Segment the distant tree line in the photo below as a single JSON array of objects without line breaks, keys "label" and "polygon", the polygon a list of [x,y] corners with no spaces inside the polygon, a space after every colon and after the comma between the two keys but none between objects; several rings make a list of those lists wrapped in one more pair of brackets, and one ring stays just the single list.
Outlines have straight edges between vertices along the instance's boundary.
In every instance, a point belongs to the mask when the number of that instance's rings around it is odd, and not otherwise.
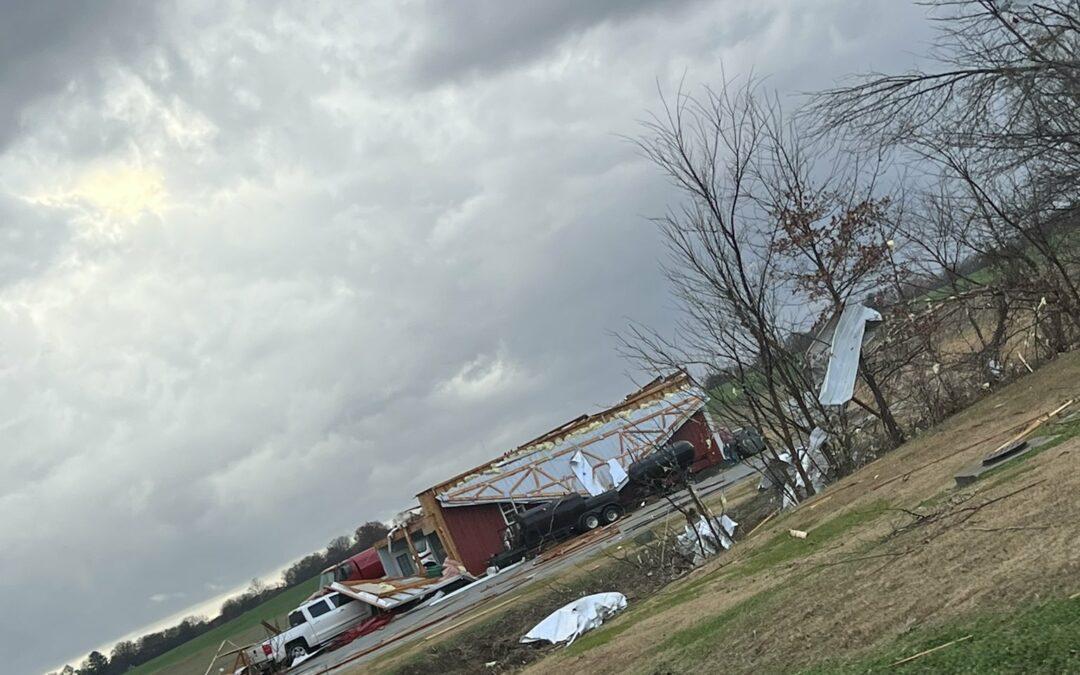
[{"label": "distant tree line", "polygon": [[243,593],[229,598],[223,603],[219,615],[212,619],[196,616],[186,617],[176,625],[144,635],[135,640],[125,640],[116,644],[108,657],[96,650],[90,653],[78,669],[66,665],[58,675],[112,675],[125,672],[158,656],[254,608],[275,596],[317,575],[322,571],[372,546],[387,535],[388,529],[382,522],[369,521],[356,529],[352,536],[338,536],[330,541],[325,550],[310,554],[295,562],[284,571],[280,583],[271,586],[256,578]]}]

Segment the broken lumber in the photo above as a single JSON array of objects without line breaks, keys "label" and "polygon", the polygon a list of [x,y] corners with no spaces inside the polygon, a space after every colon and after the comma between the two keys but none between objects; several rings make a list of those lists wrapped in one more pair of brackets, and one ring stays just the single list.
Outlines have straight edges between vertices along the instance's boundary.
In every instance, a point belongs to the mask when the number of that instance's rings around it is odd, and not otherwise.
[{"label": "broken lumber", "polygon": [[923,651],[905,658],[896,661],[890,664],[890,668],[893,668],[897,666],[917,659],[945,648],[970,639],[974,636],[970,634],[963,637]]},{"label": "broken lumber", "polygon": [[[897,480],[905,480],[915,473],[938,463],[954,457],[958,454],[966,451],[1002,435],[1008,432],[999,432],[977,441],[966,445],[945,455],[936,458],[914,468],[885,480],[874,486],[870,491],[875,491]],[[1071,399],[1051,412],[1032,419],[1020,434],[998,447],[997,452],[1010,444],[1022,439],[1044,423],[1074,403],[1075,399]]]},{"label": "broken lumber", "polygon": [[543,563],[555,558],[560,557],[593,543],[604,541],[617,535],[621,530],[615,525],[608,525],[566,541],[543,553],[537,559],[537,563]]},{"label": "broken lumber", "polygon": [[1034,369],[1030,365],[1019,350],[1016,351],[1017,355],[1022,363],[1027,369],[1030,373],[1034,373]]},{"label": "broken lumber", "polygon": [[745,538],[748,538],[766,523],[774,517],[781,512],[781,509],[777,509],[761,521],[750,530],[750,532],[745,535]]},{"label": "broken lumber", "polygon": [[998,447],[992,454],[998,453],[1007,447],[1023,439],[1043,424],[1073,404],[1075,399],[1070,400],[1050,412],[1040,416],[1031,422],[1018,434]]},{"label": "broken lumber", "polygon": [[475,620],[496,610],[518,599],[518,597],[514,597],[506,600],[480,612],[467,617],[462,620],[429,635],[424,637],[424,641],[428,641],[436,638],[450,631],[470,623]]},{"label": "broken lumber", "polygon": [[[210,671],[217,660],[222,657],[233,653],[240,652],[242,656],[243,647],[236,645],[233,641],[226,638],[220,644],[205,671],[204,675],[209,675]],[[223,655],[222,651],[227,644],[233,647],[233,649]]]}]

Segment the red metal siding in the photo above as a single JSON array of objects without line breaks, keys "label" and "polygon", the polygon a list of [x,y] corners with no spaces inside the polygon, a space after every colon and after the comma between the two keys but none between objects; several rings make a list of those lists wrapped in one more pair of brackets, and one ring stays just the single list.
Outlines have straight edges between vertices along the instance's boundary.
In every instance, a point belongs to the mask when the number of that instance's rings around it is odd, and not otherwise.
[{"label": "red metal siding", "polygon": [[479,574],[484,572],[491,557],[503,549],[501,534],[506,525],[497,504],[447,507],[442,508],[442,513],[446,526],[463,560],[461,561],[472,574]]},{"label": "red metal siding", "polygon": [[713,437],[705,417],[703,411],[698,411],[672,435],[671,442],[682,441],[688,441],[695,447],[695,459],[691,467],[691,472],[696,472],[720,463],[723,459],[721,451]]}]

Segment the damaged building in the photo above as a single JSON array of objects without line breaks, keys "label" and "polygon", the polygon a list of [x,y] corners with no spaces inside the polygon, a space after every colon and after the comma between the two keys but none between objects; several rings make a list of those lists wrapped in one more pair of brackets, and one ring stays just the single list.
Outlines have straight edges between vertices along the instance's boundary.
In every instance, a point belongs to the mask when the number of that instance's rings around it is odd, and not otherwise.
[{"label": "damaged building", "polygon": [[433,518],[418,508],[399,514],[400,523],[396,522],[386,538],[373,545],[387,576],[394,577],[409,577],[417,575],[425,564],[439,563],[448,556],[435,529]]},{"label": "damaged building", "polygon": [[418,546],[430,547],[441,558],[447,556],[461,561],[472,574],[482,574],[492,556],[503,550],[503,533],[514,512],[575,492],[589,494],[574,470],[575,457],[583,458],[592,469],[593,477],[605,489],[622,487],[627,466],[668,442],[686,440],[693,444],[696,452],[692,469],[696,471],[722,462],[724,446],[709,418],[704,392],[683,372],[655,380],[625,398],[622,402],[596,414],[578,417],[482,465],[459,474],[418,494],[421,511],[410,523],[395,531],[378,551],[389,575],[392,570],[405,572],[424,556]]}]

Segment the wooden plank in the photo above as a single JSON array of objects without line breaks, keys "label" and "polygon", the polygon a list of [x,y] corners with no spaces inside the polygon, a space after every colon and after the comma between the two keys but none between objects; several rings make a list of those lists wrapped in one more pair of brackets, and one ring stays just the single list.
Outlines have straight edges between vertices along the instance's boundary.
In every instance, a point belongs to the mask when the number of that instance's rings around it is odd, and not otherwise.
[{"label": "wooden plank", "polygon": [[963,637],[923,651],[908,657],[896,661],[889,665],[891,668],[917,659],[945,648],[970,639],[974,636],[970,634]]},{"label": "wooden plank", "polygon": [[[947,455],[943,455],[916,467],[878,483],[870,491],[875,491],[895,481],[908,478],[915,473],[938,463],[952,458],[961,452],[969,450],[1002,435],[1008,432],[1000,432],[964,446]],[[1050,412],[1030,420],[1020,433],[998,447],[994,452],[998,452],[1010,444],[1022,439],[1044,423],[1074,403],[1075,399],[1070,400]]]},{"label": "wooden plank", "polygon": [[1074,399],[1071,399],[1054,410],[1034,420],[1029,424],[1018,434],[998,447],[992,454],[999,452],[1014,443],[1021,440],[1027,436],[1040,426],[1074,403]]},{"label": "wooden plank", "polygon": [[745,538],[748,538],[775,516],[781,512],[781,509],[777,509],[761,521],[745,535]]}]

